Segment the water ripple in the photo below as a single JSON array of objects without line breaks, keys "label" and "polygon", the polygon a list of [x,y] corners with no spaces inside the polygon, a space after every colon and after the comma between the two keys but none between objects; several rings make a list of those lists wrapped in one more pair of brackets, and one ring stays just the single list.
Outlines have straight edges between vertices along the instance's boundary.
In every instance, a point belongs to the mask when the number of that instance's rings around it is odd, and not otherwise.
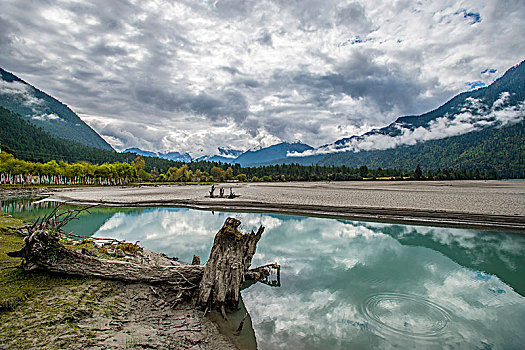
[{"label": "water ripple", "polygon": [[423,297],[411,294],[397,293],[379,293],[369,296],[362,305],[362,312],[370,319],[371,324],[375,325],[380,333],[384,333],[401,335],[419,339],[430,339],[439,337],[444,334],[447,325],[451,319],[450,313],[446,309],[435,303]]}]

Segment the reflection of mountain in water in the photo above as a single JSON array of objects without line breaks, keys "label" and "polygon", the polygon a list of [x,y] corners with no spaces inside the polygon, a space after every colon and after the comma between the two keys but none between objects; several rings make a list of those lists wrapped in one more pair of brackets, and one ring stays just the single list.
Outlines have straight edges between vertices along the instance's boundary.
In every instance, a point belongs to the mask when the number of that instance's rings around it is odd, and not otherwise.
[{"label": "reflection of mountain in water", "polygon": [[381,228],[381,232],[389,235],[398,240],[401,244],[409,246],[422,246],[440,252],[462,266],[489,274],[495,275],[510,286],[521,295],[525,297],[525,281],[523,277],[525,273],[525,236],[518,234],[468,230],[397,225],[386,225]]}]

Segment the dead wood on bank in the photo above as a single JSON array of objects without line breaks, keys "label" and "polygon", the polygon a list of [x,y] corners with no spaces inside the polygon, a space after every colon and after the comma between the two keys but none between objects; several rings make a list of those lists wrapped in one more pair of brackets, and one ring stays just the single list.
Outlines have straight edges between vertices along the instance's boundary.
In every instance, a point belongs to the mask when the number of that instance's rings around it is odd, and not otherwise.
[{"label": "dead wood on bank", "polygon": [[[278,264],[270,264],[253,269],[249,269],[258,242],[264,230],[262,225],[256,233],[242,234],[238,229],[240,221],[229,217],[216,235],[210,256],[206,266],[195,265],[186,265],[164,258],[153,263],[144,260],[140,263],[135,262],[142,260],[127,261],[101,258],[85,248],[79,251],[65,246],[60,240],[68,235],[62,229],[70,221],[75,219],[84,209],[78,209],[58,214],[57,209],[28,228],[23,247],[20,251],[8,253],[11,257],[22,257],[24,260],[21,266],[25,271],[43,270],[55,273],[95,277],[132,282],[142,282],[152,284],[164,284],[183,291],[190,296],[196,296],[197,304],[204,309],[217,309],[225,316],[225,309],[237,309],[241,287],[244,281],[266,281],[272,269],[279,269]],[[137,254],[146,254],[140,251],[138,245],[116,241],[119,245],[129,251],[138,250]],[[198,263],[200,259],[194,257],[193,263]]]},{"label": "dead wood on bank", "polygon": [[213,198],[221,198],[234,199],[241,196],[233,192],[233,188],[231,187],[230,186],[229,193],[226,197],[225,194],[224,188],[220,187],[219,189],[219,193],[218,197],[216,196],[215,196],[214,192],[216,188],[215,185],[212,185],[210,190],[209,192],[209,196],[206,197]]}]

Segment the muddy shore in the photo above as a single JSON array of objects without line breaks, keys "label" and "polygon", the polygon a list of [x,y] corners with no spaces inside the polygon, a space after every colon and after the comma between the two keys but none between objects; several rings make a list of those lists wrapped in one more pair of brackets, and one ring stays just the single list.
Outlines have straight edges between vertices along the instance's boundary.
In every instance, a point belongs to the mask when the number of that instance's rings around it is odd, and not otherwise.
[{"label": "muddy shore", "polygon": [[12,311],[0,314],[1,323],[0,349],[155,349],[199,349],[204,350],[227,349],[239,349],[220,333],[217,326],[189,303],[180,304],[175,307],[171,306],[166,295],[173,293],[166,288],[153,287],[143,284],[128,284],[120,282],[92,279],[88,279],[72,284],[52,286],[30,297],[24,304]]},{"label": "muddy shore", "polygon": [[514,231],[525,232],[525,181],[437,181],[429,182],[407,181],[359,181],[353,182],[237,183],[216,184],[217,188],[223,187],[228,195],[230,188],[241,197],[233,199],[219,198],[209,198],[210,185],[180,185],[125,187],[104,187],[57,189],[50,195],[50,199],[76,202],[123,206],[178,206],[202,209],[244,211],[255,211],[333,217],[350,219],[407,223],[416,224],[510,230]]}]

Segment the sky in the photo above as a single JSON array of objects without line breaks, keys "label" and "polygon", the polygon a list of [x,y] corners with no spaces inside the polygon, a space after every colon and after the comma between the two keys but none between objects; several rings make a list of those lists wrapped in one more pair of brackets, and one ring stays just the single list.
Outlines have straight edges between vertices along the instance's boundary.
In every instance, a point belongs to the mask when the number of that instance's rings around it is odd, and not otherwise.
[{"label": "sky", "polygon": [[217,146],[244,150],[284,142],[300,141],[316,147],[387,125],[402,115],[416,115],[435,109],[459,92],[487,85],[525,58],[525,2],[521,0],[359,1],[307,0],[302,1],[230,0],[133,1],[117,0],[38,1],[0,0],[0,66],[68,105],[118,151],[135,146],[145,150],[189,152],[193,156],[217,153]]}]

